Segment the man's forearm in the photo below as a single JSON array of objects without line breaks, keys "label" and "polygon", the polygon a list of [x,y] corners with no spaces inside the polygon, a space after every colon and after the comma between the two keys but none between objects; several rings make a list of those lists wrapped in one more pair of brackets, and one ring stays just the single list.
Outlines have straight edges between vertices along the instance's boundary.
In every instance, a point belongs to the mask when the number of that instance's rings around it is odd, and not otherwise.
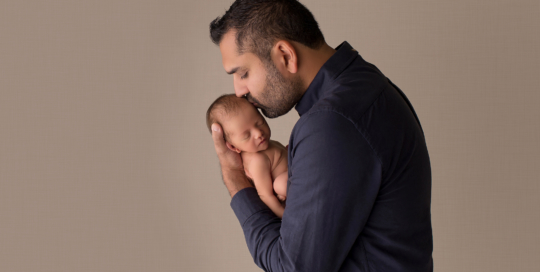
[{"label": "man's forearm", "polygon": [[222,169],[222,175],[224,183],[229,191],[229,192],[232,198],[239,191],[245,188],[249,187],[253,187],[253,186],[250,182],[243,171],[235,170]]}]

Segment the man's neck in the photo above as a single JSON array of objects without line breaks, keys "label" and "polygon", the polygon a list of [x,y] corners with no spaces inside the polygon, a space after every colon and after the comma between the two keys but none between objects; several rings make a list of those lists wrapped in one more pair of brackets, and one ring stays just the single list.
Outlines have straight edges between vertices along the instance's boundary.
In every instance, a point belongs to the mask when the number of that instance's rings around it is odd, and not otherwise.
[{"label": "man's neck", "polygon": [[299,61],[298,68],[298,73],[301,78],[303,83],[304,91],[305,92],[321,68],[336,51],[336,50],[329,46],[328,44],[324,43],[324,45],[317,49],[312,49],[298,43],[294,43],[297,49]]}]

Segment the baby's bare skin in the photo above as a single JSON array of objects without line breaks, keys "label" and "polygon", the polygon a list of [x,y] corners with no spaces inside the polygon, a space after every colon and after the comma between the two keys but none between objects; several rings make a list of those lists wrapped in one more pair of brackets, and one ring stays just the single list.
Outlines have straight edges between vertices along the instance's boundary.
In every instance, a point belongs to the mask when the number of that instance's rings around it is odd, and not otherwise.
[{"label": "baby's bare skin", "polygon": [[273,189],[281,201],[286,200],[286,193],[288,176],[287,157],[287,149],[280,143],[276,141],[270,140],[268,149],[254,153],[246,152],[242,152],[241,154],[243,161],[246,175],[251,179],[253,179],[251,173],[257,165],[251,163],[256,156],[262,156],[270,162],[270,172],[273,183]]},{"label": "baby's bare skin", "polygon": [[240,154],[242,158],[245,173],[252,181],[261,199],[278,217],[282,218],[284,210],[284,204],[282,203],[286,197],[288,175],[287,160],[287,150],[283,145],[276,141],[270,140],[271,132],[269,127],[265,120],[255,107],[244,99],[233,97],[238,101],[237,107],[234,111],[222,116],[221,119],[222,126],[227,138],[226,146],[232,151]]}]

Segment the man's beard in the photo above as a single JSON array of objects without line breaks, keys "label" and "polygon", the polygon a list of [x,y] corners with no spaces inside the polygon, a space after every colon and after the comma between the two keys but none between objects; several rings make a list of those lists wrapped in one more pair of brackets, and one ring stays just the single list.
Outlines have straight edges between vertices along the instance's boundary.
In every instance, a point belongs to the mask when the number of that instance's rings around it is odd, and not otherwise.
[{"label": "man's beard", "polygon": [[273,63],[267,63],[265,66],[267,72],[266,81],[266,85],[258,100],[256,99],[248,93],[247,96],[248,101],[255,102],[265,116],[269,118],[275,118],[283,115],[290,111],[295,104],[299,101],[303,94],[302,84],[299,78],[288,80],[279,72]]}]

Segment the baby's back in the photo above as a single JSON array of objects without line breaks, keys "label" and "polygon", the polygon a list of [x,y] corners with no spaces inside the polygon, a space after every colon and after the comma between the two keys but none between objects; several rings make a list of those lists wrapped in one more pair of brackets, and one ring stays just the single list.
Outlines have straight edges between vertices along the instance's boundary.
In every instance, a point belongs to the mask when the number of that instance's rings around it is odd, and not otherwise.
[{"label": "baby's back", "polygon": [[270,140],[268,149],[264,151],[270,159],[271,163],[271,171],[273,180],[279,175],[288,171],[287,150],[282,144],[276,141]]}]

